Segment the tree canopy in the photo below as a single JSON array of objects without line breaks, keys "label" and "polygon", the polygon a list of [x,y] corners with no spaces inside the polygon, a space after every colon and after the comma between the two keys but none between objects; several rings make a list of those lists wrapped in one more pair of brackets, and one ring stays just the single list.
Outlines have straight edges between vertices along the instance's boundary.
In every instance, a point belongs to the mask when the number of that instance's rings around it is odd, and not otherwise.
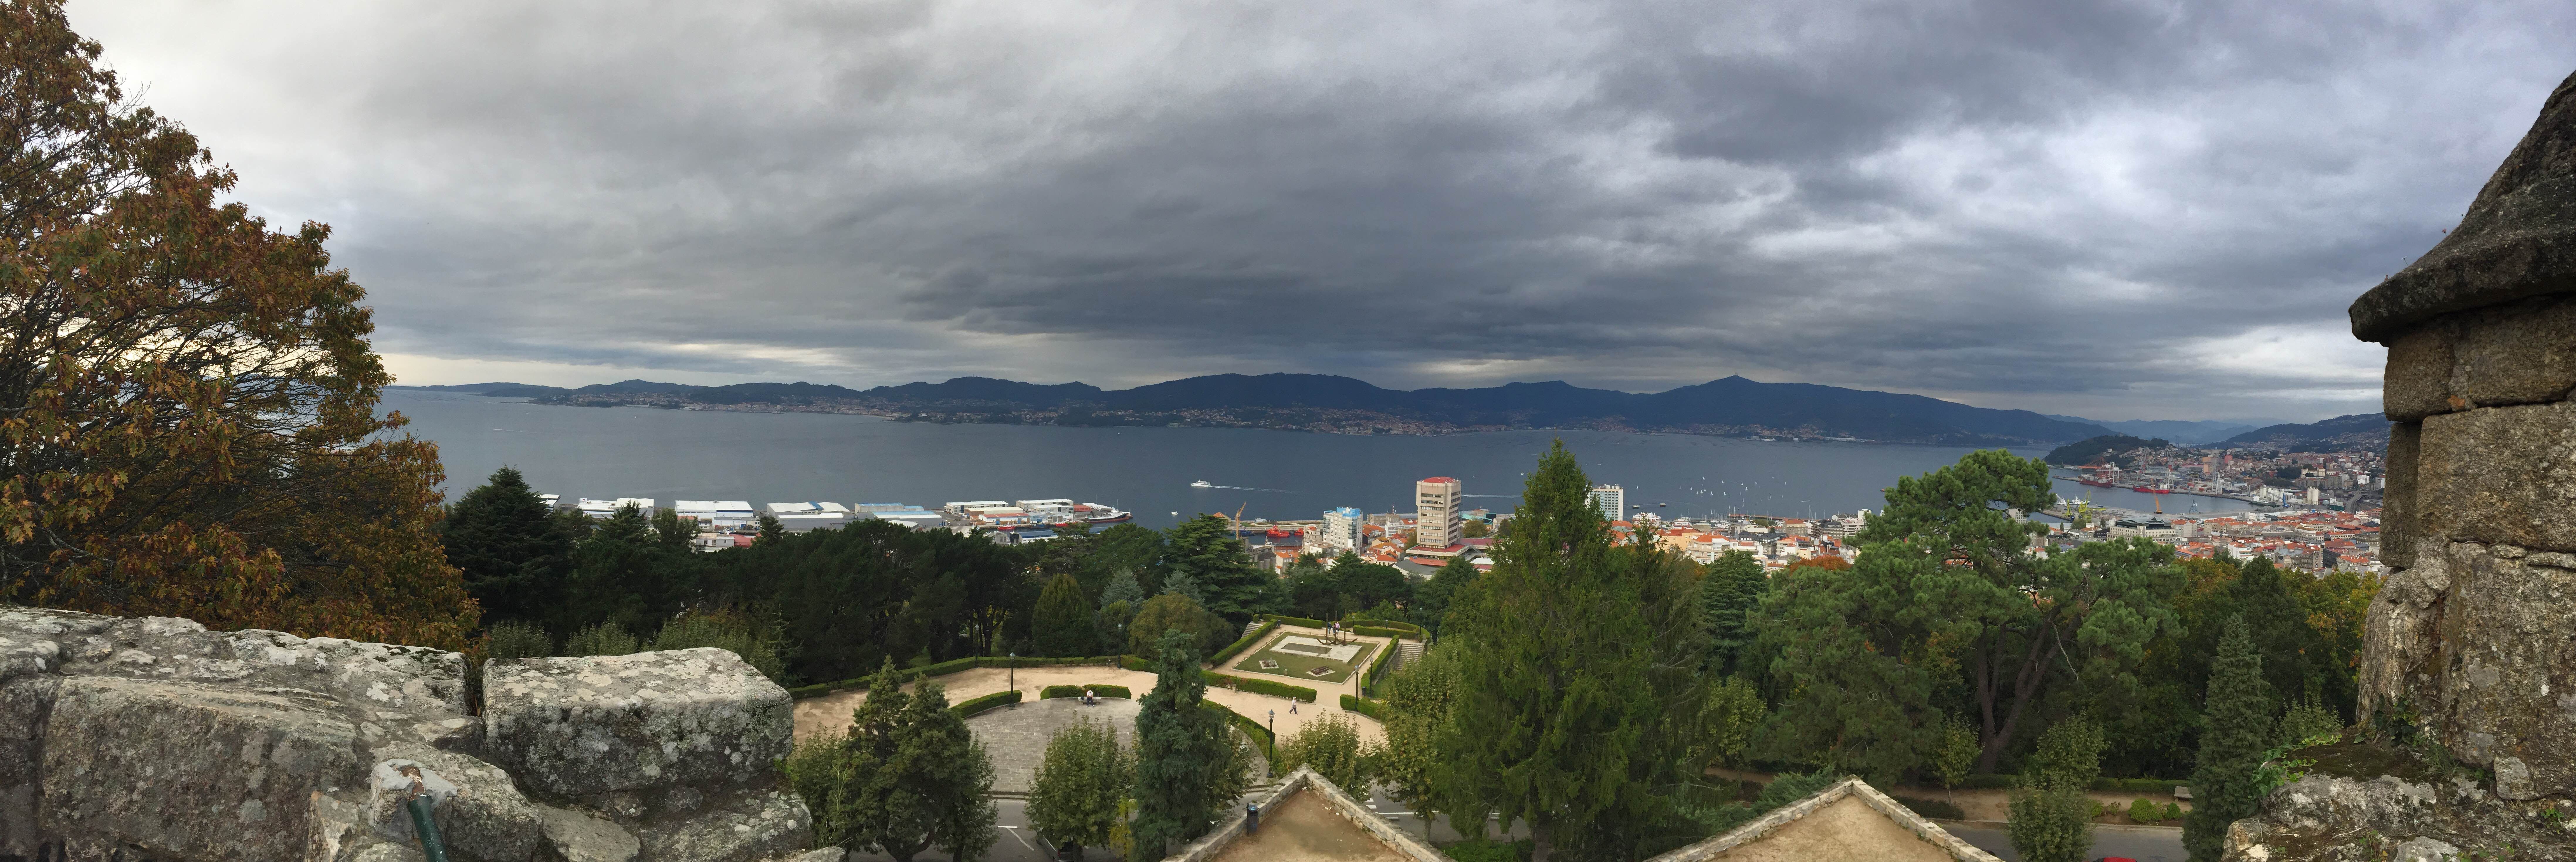
[{"label": "tree canopy", "polygon": [[0,91],[0,297],[0,515],[0,600],[113,614],[184,616],[218,628],[254,628],[456,648],[476,625],[479,611],[437,543],[440,471],[434,446],[399,433],[407,420],[375,409],[389,376],[366,340],[374,329],[363,291],[323,248],[331,229],[315,222],[282,232],[225,197],[237,178],[176,123],[133,103],[99,61],[101,46],[72,32],[57,1],[37,0],[0,9],[0,52],[10,73]]}]

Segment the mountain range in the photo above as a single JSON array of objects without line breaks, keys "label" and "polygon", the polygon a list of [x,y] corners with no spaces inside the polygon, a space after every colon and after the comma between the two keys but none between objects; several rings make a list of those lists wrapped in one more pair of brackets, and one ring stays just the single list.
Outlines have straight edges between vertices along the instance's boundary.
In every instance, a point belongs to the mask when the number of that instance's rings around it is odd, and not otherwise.
[{"label": "mountain range", "polygon": [[501,383],[401,388],[474,393],[568,405],[865,413],[921,421],[1078,425],[1187,425],[1276,428],[1351,433],[1423,433],[1538,428],[1573,428],[1966,445],[2038,445],[2085,439],[2110,433],[2102,424],[2054,418],[2029,411],[1981,408],[1922,396],[1807,384],[1758,382],[1737,376],[1651,394],[1592,389],[1555,381],[1476,388],[1385,389],[1347,376],[1282,374],[1210,374],[1114,391],[1081,383],[1039,384],[972,376],[859,390],[805,382],[698,386],[637,380],[570,388]]},{"label": "mountain range", "polygon": [[2257,429],[2233,436],[2212,447],[2265,447],[2296,451],[2347,451],[2357,449],[2375,449],[2384,451],[2389,441],[2391,424],[2381,412],[2348,415],[2306,424],[2279,424]]}]

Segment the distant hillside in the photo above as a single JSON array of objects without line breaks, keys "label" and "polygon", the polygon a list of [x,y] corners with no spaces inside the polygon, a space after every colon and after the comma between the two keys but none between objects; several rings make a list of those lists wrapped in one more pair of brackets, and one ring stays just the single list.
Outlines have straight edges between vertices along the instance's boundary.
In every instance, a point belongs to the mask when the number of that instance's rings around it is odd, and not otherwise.
[{"label": "distant hillside", "polygon": [[2049,418],[2071,422],[2095,424],[2121,434],[2145,438],[2160,438],[2187,445],[2216,441],[2256,429],[2260,425],[2241,422],[2216,421],[2150,420],[2105,421],[2072,416],[2048,414]]},{"label": "distant hillside", "polygon": [[2385,450],[2389,440],[2389,421],[2379,412],[2342,416],[2310,424],[2285,424],[2266,427],[2235,436],[2209,447],[2273,448],[2289,451],[2340,451]]},{"label": "distant hillside", "polygon": [[1560,381],[1465,389],[1390,390],[1348,377],[1306,374],[1220,375],[1187,378],[1114,391],[1079,383],[1035,384],[974,376],[861,390],[807,383],[756,383],[706,388],[635,380],[568,390],[501,383],[433,388],[533,397],[541,403],[581,406],[652,406],[706,409],[776,409],[871,413],[921,421],[1038,423],[1070,425],[1195,425],[1281,428],[1352,433],[1432,433],[1523,428],[1597,428],[1710,434],[1988,445],[2028,445],[2083,439],[2108,432],[2096,424],[2061,421],[2027,411],[1985,409],[1921,396],[1802,384],[1771,384],[1735,377],[1648,394],[1582,388]]},{"label": "distant hillside", "polygon": [[2051,465],[2078,466],[2108,460],[2124,468],[2130,466],[2128,453],[2142,449],[2157,449],[2171,447],[2172,443],[2163,439],[2144,439],[2127,435],[2111,435],[2092,438],[2058,447],[2047,454],[2044,460]]}]

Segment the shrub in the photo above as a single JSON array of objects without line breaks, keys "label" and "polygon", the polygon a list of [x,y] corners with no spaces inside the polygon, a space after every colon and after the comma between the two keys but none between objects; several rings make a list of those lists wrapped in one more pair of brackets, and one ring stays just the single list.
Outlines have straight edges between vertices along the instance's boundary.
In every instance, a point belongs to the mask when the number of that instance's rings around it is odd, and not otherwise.
[{"label": "shrub", "polygon": [[1498,841],[1480,838],[1463,841],[1440,848],[1448,856],[1457,862],[1527,862],[1534,849],[1534,842],[1528,839],[1513,841]]},{"label": "shrub", "polygon": [[1896,796],[1894,799],[1907,808],[1924,817],[1936,819],[1959,820],[1965,819],[1964,811],[1954,804],[1944,800],[1924,799]]},{"label": "shrub", "polygon": [[1126,699],[1133,698],[1130,690],[1126,686],[1103,684],[1089,684],[1085,685],[1055,685],[1043,687],[1040,694],[1040,699],[1049,699],[1079,697],[1088,688],[1096,697]]},{"label": "shrub", "polygon": [[954,705],[949,708],[961,718],[967,718],[1006,704],[1016,704],[1023,698],[1022,692],[1015,689],[977,697]]},{"label": "shrub", "polygon": [[2009,821],[2006,829],[2009,843],[2024,862],[2085,862],[2093,840],[2092,818],[2096,811],[2095,803],[2078,789],[2060,787],[2045,789],[2027,788],[2013,791],[2009,805]]},{"label": "shrub", "polygon": [[1321,620],[1297,617],[1279,616],[1273,615],[1268,618],[1275,622],[1283,624],[1312,628],[1324,628],[1327,624]]},{"label": "shrub", "polygon": [[1221,664],[1239,654],[1252,645],[1258,642],[1277,627],[1275,620],[1260,624],[1255,630],[1214,654],[1207,662],[1213,665]]},{"label": "shrub", "polygon": [[1346,629],[1354,634],[1363,636],[1397,638],[1412,637],[1418,637],[1418,633],[1411,631],[1377,627],[1373,626],[1362,626],[1354,625]]},{"label": "shrub", "polygon": [[1382,723],[1388,720],[1386,706],[1380,702],[1345,694],[1339,696],[1341,708],[1347,711],[1365,715]]},{"label": "shrub", "polygon": [[560,652],[567,656],[611,656],[632,654],[638,651],[639,641],[616,623],[603,622],[582,629],[566,639]]},{"label": "shrub", "polygon": [[541,628],[533,624],[513,621],[495,624],[488,631],[484,640],[485,658],[492,660],[505,660],[554,655],[554,645],[550,636]]},{"label": "shrub", "polygon": [[1945,788],[1955,788],[1968,779],[1977,757],[1981,752],[1975,731],[1964,720],[1954,717],[1944,723],[1929,764],[1932,775]]},{"label": "shrub", "polygon": [[2077,716],[2058,723],[2043,734],[2025,769],[2030,785],[2040,789],[2062,789],[2079,791],[2093,785],[2100,773],[2099,759],[2105,740],[2098,725],[2086,718]]},{"label": "shrub", "polygon": [[1325,714],[1310,720],[1304,727],[1276,745],[1277,757],[1274,763],[1274,774],[1286,774],[1302,767],[1311,768],[1319,775],[1356,796],[1366,798],[1372,771],[1356,727],[1351,721],[1339,715]]},{"label": "shrub", "polygon": [[700,614],[689,614],[667,624],[653,639],[652,650],[671,650],[710,647],[731,651],[772,681],[785,682],[786,664],[780,646],[783,639],[778,626],[738,612],[729,610]]},{"label": "shrub", "polygon": [[2182,819],[2185,813],[2177,803],[2169,802],[2162,805],[2162,819],[2170,821]]},{"label": "shrub", "polygon": [[2146,824],[2158,822],[2165,819],[2162,808],[2152,801],[2141,798],[2132,801],[2126,812],[2129,818],[2138,823]]},{"label": "shrub", "polygon": [[1141,657],[1133,655],[1123,655],[1118,657],[1117,664],[1124,669],[1132,671],[1145,672],[1153,672],[1152,663]]},{"label": "shrub", "polygon": [[1227,687],[1242,691],[1290,698],[1309,703],[1317,702],[1318,693],[1315,689],[1258,679],[1243,678],[1208,672],[1203,672],[1207,684],[1212,687]]},{"label": "shrub", "polygon": [[2338,713],[2313,697],[2290,706],[2279,725],[2279,744],[2296,747],[2323,743],[2332,739],[2344,728]]}]

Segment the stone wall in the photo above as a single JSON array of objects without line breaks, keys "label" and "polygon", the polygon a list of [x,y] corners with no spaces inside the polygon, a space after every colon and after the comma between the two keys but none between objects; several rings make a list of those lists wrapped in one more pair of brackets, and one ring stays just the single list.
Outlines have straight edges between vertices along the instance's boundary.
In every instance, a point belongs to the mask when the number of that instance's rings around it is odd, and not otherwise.
[{"label": "stone wall", "polygon": [[2510,849],[2533,858],[2576,858],[2576,152],[2576,75],[2550,94],[2533,129],[2494,173],[2458,227],[2421,258],[2356,301],[2350,310],[2356,337],[2388,345],[2383,401],[2392,428],[2383,516],[2383,560],[2395,568],[2369,610],[2359,674],[2361,725],[2312,778],[2274,791],[2260,817],[2240,822],[2231,834],[2229,859],[2377,859],[2411,846],[2418,855]]},{"label": "stone wall", "polygon": [[803,804],[777,788],[773,761],[787,752],[791,725],[787,694],[726,651],[706,649],[614,657],[493,663],[487,716],[469,712],[464,660],[454,652],[256,631],[213,632],[182,618],[123,618],[0,606],[0,862],[38,860],[388,862],[421,858],[402,800],[416,791],[430,797],[451,858],[466,862],[706,860],[740,862],[804,853],[811,837]]}]

